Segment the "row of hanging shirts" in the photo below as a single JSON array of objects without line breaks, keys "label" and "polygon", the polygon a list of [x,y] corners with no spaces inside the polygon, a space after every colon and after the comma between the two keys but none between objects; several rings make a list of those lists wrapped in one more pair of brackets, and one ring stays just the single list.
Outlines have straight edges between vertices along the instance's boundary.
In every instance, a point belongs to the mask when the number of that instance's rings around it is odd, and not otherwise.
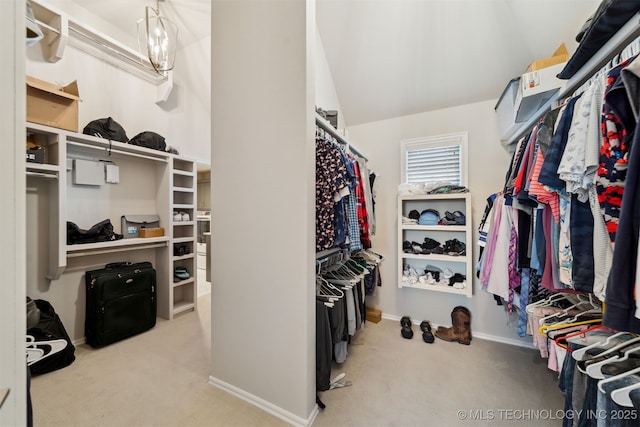
[{"label": "row of hanging shirts", "polygon": [[[628,192],[628,187],[637,188],[637,174],[631,157],[640,106],[640,62],[633,61],[640,48],[640,38],[635,40],[559,107],[547,113],[517,145],[510,164],[503,191],[489,197],[480,232],[481,257],[477,267],[482,288],[507,302],[509,312],[518,311],[519,317],[518,329],[521,336],[526,319],[525,308],[527,304],[554,292],[591,293],[604,302],[611,292],[619,297],[610,305],[613,311],[623,309],[625,319],[615,324],[616,329],[640,332],[640,322],[626,322],[629,312],[638,306],[631,290],[636,273],[638,236],[634,217],[627,215],[626,225],[622,207],[625,202],[635,203],[635,191]],[[622,274],[612,267],[616,262],[627,267]],[[624,240],[624,246],[615,250],[617,238]],[[628,231],[619,234],[620,227]],[[640,296],[640,290],[635,289],[635,295]]]}]

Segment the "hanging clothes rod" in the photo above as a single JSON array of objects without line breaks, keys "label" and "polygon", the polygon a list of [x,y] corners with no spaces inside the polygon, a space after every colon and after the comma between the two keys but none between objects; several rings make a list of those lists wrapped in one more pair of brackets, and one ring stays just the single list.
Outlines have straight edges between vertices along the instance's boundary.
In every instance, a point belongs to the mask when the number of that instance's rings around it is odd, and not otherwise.
[{"label": "hanging clothes rod", "polygon": [[544,114],[556,105],[557,101],[566,97],[577,89],[586,82],[598,71],[626,48],[629,44],[633,43],[636,38],[640,37],[640,13],[637,13],[615,34],[606,42],[572,78],[568,80],[564,86],[553,96],[528,120],[516,131],[510,136],[504,145],[506,147],[512,146],[533,127]]},{"label": "hanging clothes rod", "polygon": [[337,140],[338,142],[347,147],[347,149],[367,161],[368,161],[367,157],[362,154],[358,149],[351,144],[347,140],[344,136],[337,132],[337,131],[332,125],[319,115],[316,112],[316,125],[318,126]]}]

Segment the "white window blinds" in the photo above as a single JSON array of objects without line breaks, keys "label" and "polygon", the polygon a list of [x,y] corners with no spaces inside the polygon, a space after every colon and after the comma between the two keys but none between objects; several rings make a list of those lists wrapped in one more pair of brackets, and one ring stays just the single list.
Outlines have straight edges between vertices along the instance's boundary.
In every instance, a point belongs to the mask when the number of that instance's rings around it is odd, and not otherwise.
[{"label": "white window blinds", "polygon": [[401,156],[402,182],[412,184],[434,183],[444,181],[457,185],[466,186],[467,164],[465,155],[467,142],[467,132],[408,140],[401,141],[402,151]]},{"label": "white window blinds", "polygon": [[407,183],[428,183],[442,181],[450,182],[457,185],[461,185],[461,145],[407,150],[406,158]]}]

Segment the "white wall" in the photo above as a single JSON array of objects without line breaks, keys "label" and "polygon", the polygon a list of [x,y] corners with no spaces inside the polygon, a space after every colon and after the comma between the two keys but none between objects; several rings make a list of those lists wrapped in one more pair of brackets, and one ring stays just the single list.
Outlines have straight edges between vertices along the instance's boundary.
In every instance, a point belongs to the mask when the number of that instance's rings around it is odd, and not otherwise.
[{"label": "white wall", "polygon": [[314,124],[313,119],[315,11],[314,1],[285,0],[262,2],[251,0],[217,0],[212,3],[212,138],[211,179],[213,216],[212,225],[212,276],[211,383],[233,393],[295,424],[308,424],[316,412],[315,395],[314,176]]},{"label": "white wall", "polygon": [[0,408],[0,426],[17,426],[26,425],[26,390],[25,338],[26,320],[25,295],[26,246],[25,239],[25,178],[24,170],[25,158],[23,145],[19,144],[26,137],[23,125],[25,118],[24,63],[24,24],[25,2],[7,2],[0,7],[0,54],[4,62],[0,70],[0,143],[3,149],[3,154],[0,158],[0,191],[4,204],[0,217],[3,226],[0,230],[0,267],[3,273],[0,291],[0,393],[8,392],[6,399]]},{"label": "white wall", "polygon": [[315,80],[315,105],[326,110],[338,110],[338,129],[346,128],[346,122],[332,76],[326,56],[321,36],[316,28],[316,41],[315,58],[316,64],[315,71],[316,75]]},{"label": "white wall", "polygon": [[[380,176],[375,180],[377,233],[372,240],[374,249],[386,257],[381,269],[383,284],[377,296],[368,299],[368,304],[381,309],[385,315],[396,316],[410,315],[414,321],[428,320],[439,325],[451,325],[450,312],[457,305],[466,305],[472,312],[472,329],[477,335],[524,342],[517,335],[514,328],[507,324],[507,317],[502,307],[496,306],[492,296],[480,289],[474,276],[474,295],[470,300],[465,297],[409,288],[398,289],[397,232],[397,188],[400,181],[400,140],[457,132],[468,131],[469,187],[472,197],[474,243],[477,239],[476,229],[484,211],[486,198],[491,194],[502,189],[503,182],[510,156],[500,145],[494,108],[495,100],[482,102],[349,127],[350,140],[369,157],[369,166]],[[474,260],[478,255],[478,247],[474,244]]]}]

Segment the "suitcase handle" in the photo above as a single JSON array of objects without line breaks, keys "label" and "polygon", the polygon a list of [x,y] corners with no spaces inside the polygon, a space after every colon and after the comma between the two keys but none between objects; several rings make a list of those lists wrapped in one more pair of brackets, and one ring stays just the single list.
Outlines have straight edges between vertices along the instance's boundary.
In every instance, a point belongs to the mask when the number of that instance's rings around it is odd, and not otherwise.
[{"label": "suitcase handle", "polygon": [[126,261],[128,262],[118,262],[106,264],[105,269],[110,269],[122,267],[126,266],[130,266],[134,263]]}]

